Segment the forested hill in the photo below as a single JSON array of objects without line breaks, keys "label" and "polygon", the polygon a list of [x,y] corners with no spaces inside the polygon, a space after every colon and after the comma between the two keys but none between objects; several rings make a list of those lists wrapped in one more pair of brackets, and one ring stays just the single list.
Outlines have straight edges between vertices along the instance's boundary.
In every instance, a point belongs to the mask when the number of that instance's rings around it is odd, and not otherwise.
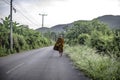
[{"label": "forested hill", "polygon": [[38,31],[44,33],[50,30],[50,28],[44,27],[36,29]]},{"label": "forested hill", "polygon": [[36,30],[41,32],[44,33],[49,31],[52,32],[58,32],[56,33],[64,31],[65,27],[66,27],[70,26],[68,27],[72,26],[72,23],[69,24],[59,24],[54,26],[50,28],[44,27],[36,29]]},{"label": "forested hill", "polygon": [[105,23],[108,24],[109,27],[113,29],[120,29],[120,16],[109,15],[105,15],[97,18],[96,19],[100,20],[100,21]]},{"label": "forested hill", "polygon": [[[102,22],[106,24],[108,24],[109,27],[113,29],[120,29],[120,16],[108,15],[103,15],[105,16],[101,16],[97,18],[95,18],[92,20],[97,19]],[[37,31],[44,32],[48,31],[48,30],[52,32],[60,32],[65,31],[63,30],[67,27],[71,27],[74,23],[73,21],[72,23],[66,24],[62,24],[56,25],[50,28],[46,28],[46,27],[36,29]],[[82,21],[84,20],[80,20],[78,21]]]}]

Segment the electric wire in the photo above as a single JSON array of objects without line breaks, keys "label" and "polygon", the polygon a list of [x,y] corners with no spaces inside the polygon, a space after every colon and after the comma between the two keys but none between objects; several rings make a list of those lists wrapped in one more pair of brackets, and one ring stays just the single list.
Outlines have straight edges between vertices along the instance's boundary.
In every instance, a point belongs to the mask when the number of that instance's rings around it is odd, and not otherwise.
[{"label": "electric wire", "polygon": [[[25,9],[19,6],[19,7],[21,10],[20,9],[19,11],[18,6],[14,5],[13,4],[13,8],[17,10],[17,12],[18,12],[27,20],[31,23],[36,26],[39,26],[36,24],[23,13],[25,11],[21,11],[24,10],[25,10]],[[6,1],[7,0],[3,0],[6,4],[10,5],[10,2],[8,0]],[[34,19],[34,21],[35,21],[35,20]]]}]

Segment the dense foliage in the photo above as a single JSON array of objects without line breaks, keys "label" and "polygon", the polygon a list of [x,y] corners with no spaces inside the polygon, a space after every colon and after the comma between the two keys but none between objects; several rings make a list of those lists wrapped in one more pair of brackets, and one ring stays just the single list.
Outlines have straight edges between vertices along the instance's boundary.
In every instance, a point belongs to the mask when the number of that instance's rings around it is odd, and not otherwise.
[{"label": "dense foliage", "polygon": [[100,53],[107,54],[111,56],[111,54],[115,54],[115,56],[119,57],[120,55],[120,30],[116,29],[118,30],[113,30],[109,29],[107,25],[102,23],[97,20],[93,20],[91,21],[77,21],[72,24],[74,24],[72,28],[65,30],[67,31],[66,34],[65,39],[67,44],[72,45],[80,44],[83,45],[87,45],[94,48]]},{"label": "dense foliage", "polygon": [[80,70],[84,71],[88,77],[93,78],[90,80],[120,80],[120,62],[118,61],[113,57],[112,58],[106,55],[102,55],[96,54],[96,50],[93,49],[87,46],[84,46],[79,45],[75,46],[66,46],[65,52],[72,60],[77,69]]},{"label": "dense foliage", "polygon": [[[70,45],[65,47],[65,52],[72,60],[75,66],[79,69],[85,72],[88,76],[94,80],[120,80],[120,76],[119,78],[120,72],[120,31],[119,29],[113,30],[114,29],[109,29],[108,25],[104,24],[105,23],[100,22],[98,20],[94,20],[90,21],[77,21],[72,24],[74,24],[72,28],[68,29],[66,29],[65,40],[66,43]],[[96,54],[99,53],[101,54]]]},{"label": "dense foliage", "polygon": [[9,17],[5,17],[5,19],[2,19],[2,23],[0,23],[0,56],[7,55],[12,53],[19,52],[25,50],[33,49],[41,47],[50,45],[51,44],[51,40],[50,40],[47,38],[46,38],[38,32],[34,30],[28,28],[28,26],[22,25],[18,24],[20,23],[14,22],[13,23],[13,51],[10,50],[10,30],[9,23],[10,25]]}]

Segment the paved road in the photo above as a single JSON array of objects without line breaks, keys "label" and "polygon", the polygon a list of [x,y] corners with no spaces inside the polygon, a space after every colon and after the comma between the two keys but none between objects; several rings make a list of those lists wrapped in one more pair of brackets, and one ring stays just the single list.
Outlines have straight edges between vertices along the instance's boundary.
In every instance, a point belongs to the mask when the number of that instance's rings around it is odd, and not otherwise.
[{"label": "paved road", "polygon": [[25,52],[19,54],[15,54],[0,58],[0,80],[90,80],[84,76],[83,73],[76,70],[74,68],[72,65],[72,64],[68,58],[64,55],[61,57],[59,57],[59,55],[57,51],[52,50],[52,47],[46,47],[44,48],[38,49]]}]

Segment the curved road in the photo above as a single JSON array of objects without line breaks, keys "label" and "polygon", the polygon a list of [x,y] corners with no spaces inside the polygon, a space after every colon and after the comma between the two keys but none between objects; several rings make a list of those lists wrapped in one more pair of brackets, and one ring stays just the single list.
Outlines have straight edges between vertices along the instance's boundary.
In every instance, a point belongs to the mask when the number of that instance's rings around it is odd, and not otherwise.
[{"label": "curved road", "polygon": [[68,58],[64,55],[61,57],[59,57],[59,55],[57,51],[54,51],[52,48],[54,47],[44,47],[39,49],[28,51],[18,54],[14,54],[4,57],[0,57],[0,80],[90,80],[86,77],[85,77],[83,73],[76,70],[74,68],[72,65],[72,64]]}]

